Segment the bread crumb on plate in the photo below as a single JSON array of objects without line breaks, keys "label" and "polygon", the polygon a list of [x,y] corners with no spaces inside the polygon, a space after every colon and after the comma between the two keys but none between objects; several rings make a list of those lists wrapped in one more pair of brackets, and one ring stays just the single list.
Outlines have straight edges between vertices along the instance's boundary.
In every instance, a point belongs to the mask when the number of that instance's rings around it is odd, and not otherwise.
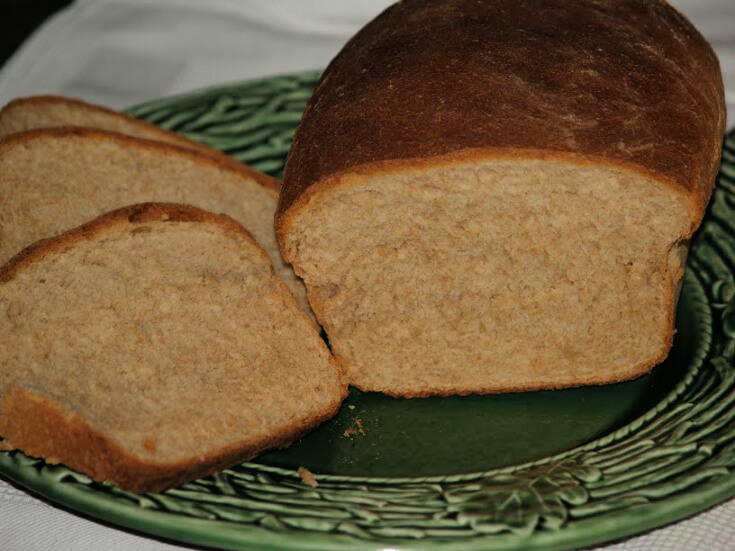
[{"label": "bread crumb on plate", "polygon": [[313,475],[307,468],[303,467],[299,467],[297,471],[299,476],[303,483],[311,487],[317,487],[318,483]]}]

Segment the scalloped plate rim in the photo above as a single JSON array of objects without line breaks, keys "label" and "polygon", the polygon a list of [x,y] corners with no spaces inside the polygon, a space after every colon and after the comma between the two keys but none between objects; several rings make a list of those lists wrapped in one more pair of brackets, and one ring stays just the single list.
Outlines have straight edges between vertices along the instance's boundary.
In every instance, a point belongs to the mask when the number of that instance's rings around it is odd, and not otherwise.
[{"label": "scalloped plate rim", "polygon": [[[148,534],[187,544],[199,544],[229,550],[240,550],[245,545],[264,551],[278,550],[289,551],[341,551],[347,546],[356,551],[419,551],[427,549],[439,549],[443,551],[520,550],[553,550],[604,544],[636,535],[703,512],[735,494],[735,476],[730,476],[725,485],[719,480],[709,482],[690,492],[635,508],[633,516],[628,509],[601,521],[597,516],[587,520],[582,526],[551,532],[540,532],[526,538],[511,534],[480,536],[469,539],[386,539],[379,543],[356,539],[343,534],[299,533],[293,539],[264,528],[218,520],[198,519],[166,512],[148,510],[119,500],[86,491],[74,490],[78,501],[70,503],[67,490],[61,491],[58,483],[35,483],[22,475],[14,476],[3,473],[19,484],[33,490],[37,495],[96,518],[133,530],[142,535]],[[633,519],[619,526],[620,516],[629,516]],[[699,497],[697,505],[691,506],[692,496]],[[601,529],[601,524],[614,524],[606,531]],[[654,521],[649,515],[655,513]],[[589,533],[584,533],[589,525]]]}]

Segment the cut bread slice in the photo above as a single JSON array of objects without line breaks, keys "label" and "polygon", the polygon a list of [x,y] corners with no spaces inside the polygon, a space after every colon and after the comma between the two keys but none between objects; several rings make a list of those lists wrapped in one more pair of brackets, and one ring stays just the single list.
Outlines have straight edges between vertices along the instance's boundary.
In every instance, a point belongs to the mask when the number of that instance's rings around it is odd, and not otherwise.
[{"label": "cut bread slice", "polygon": [[303,309],[313,319],[302,283],[282,260],[275,235],[273,220],[278,195],[269,178],[225,156],[217,158],[168,144],[126,136],[115,132],[82,128],[37,129],[14,134],[0,141],[0,264],[35,241],[61,233],[105,212],[131,204],[152,201],[185,203],[210,211],[227,214],[244,226],[269,253],[279,276],[283,278]]},{"label": "cut bread slice", "polygon": [[12,259],[0,271],[0,433],[9,445],[134,491],[158,491],[246,460],[269,448],[283,446],[336,413],[347,392],[341,374],[324,343],[273,270],[268,256],[241,226],[228,217],[176,204],[141,204],[117,210],[59,236],[38,242]]},{"label": "cut bread slice", "polygon": [[575,163],[573,159],[495,158],[489,156],[473,160],[448,160],[435,166],[406,163],[401,171],[392,167],[366,174],[350,174],[313,194],[309,203],[282,222],[284,252],[308,285],[310,302],[328,336],[333,352],[345,367],[351,385],[399,396],[418,396],[519,391],[616,382],[633,378],[664,359],[672,343],[675,305],[694,216],[689,200],[652,178],[618,168]]},{"label": "cut bread slice", "polygon": [[[221,152],[181,135],[114,110],[73,98],[51,95],[41,95],[17,98],[5,105],[0,111],[0,139],[11,134],[40,128],[73,127],[86,127],[118,132],[130,136],[158,141],[196,150],[209,155],[224,156]],[[269,180],[268,185],[278,187],[278,180]]]}]

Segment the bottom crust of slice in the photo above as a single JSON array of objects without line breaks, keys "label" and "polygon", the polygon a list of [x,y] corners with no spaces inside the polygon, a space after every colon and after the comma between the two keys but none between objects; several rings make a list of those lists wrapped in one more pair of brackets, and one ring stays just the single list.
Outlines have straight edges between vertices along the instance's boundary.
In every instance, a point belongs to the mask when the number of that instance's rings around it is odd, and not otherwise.
[{"label": "bottom crust of slice", "polygon": [[268,450],[285,447],[338,413],[342,398],[330,404],[319,414],[307,419],[299,419],[266,437],[249,440],[245,438],[242,442],[207,455],[176,463],[150,463],[132,455],[86,422],[83,417],[67,410],[56,401],[26,389],[13,387],[5,395],[0,412],[0,433],[5,439],[5,447],[21,449],[29,456],[42,458],[51,463],[62,463],[71,468],[87,474],[93,479],[107,481],[132,492],[159,492],[189,481],[211,474],[248,460]]}]

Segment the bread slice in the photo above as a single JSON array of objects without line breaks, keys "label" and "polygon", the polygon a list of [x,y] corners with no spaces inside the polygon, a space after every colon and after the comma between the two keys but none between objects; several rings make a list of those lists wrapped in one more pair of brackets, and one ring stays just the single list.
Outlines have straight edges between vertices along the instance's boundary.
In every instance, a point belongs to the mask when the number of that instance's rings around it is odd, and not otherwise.
[{"label": "bread slice", "polygon": [[12,259],[0,271],[0,435],[27,454],[63,463],[98,480],[106,480],[133,491],[158,491],[246,460],[269,448],[283,446],[336,413],[347,391],[341,374],[320,337],[272,269],[269,257],[243,228],[231,218],[176,204],[141,204],[114,211],[67,233],[36,243]]},{"label": "bread slice", "polygon": [[[181,135],[114,110],[73,98],[51,95],[40,95],[17,98],[11,101],[0,110],[0,139],[11,134],[35,129],[65,127],[85,127],[118,132],[130,136],[158,141],[196,150],[208,155],[223,156],[221,152]],[[278,180],[269,180],[267,185],[279,185]]]},{"label": "bread slice", "polygon": [[154,141],[130,137],[114,132],[83,128],[56,128],[35,130],[13,134],[0,141],[0,264],[36,240],[58,234],[108,211],[134,203],[155,201],[183,203],[231,216],[246,228],[268,252],[278,273],[293,292],[302,308],[313,318],[303,285],[281,258],[273,226],[273,220],[278,194],[272,179],[226,156],[216,158],[196,151]]},{"label": "bread slice", "polygon": [[502,392],[610,383],[638,376],[666,358],[674,333],[674,313],[689,238],[700,223],[714,183],[725,121],[723,87],[717,59],[709,45],[685,18],[664,1],[593,2],[589,0],[550,0],[539,4],[506,0],[406,0],[393,5],[354,36],[324,72],[295,135],[288,158],[276,219],[282,253],[307,284],[311,305],[354,386],[400,396]]}]

